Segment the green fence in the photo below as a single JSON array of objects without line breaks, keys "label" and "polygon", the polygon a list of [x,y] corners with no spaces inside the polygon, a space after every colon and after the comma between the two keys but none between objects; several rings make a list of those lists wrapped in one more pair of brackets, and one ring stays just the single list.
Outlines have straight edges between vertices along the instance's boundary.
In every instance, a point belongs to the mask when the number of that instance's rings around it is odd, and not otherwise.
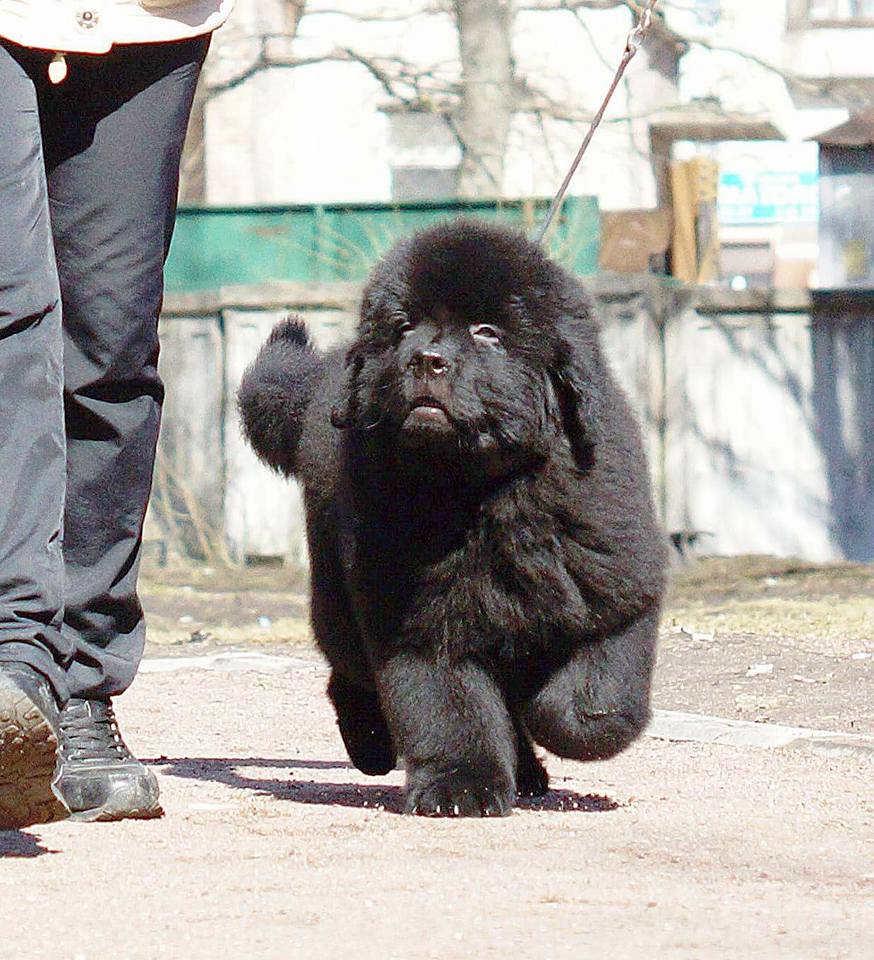
[{"label": "green fence", "polygon": [[[547,210],[548,200],[509,201],[453,201],[370,204],[305,205],[233,208],[227,207],[180,208],[166,272],[167,291],[182,292],[235,284],[254,284],[275,281],[352,281],[364,279],[375,262],[400,236],[438,221],[463,216],[499,219],[531,233]],[[571,270],[584,276],[597,272],[600,235],[597,201],[592,197],[568,197],[547,243],[553,256]]]}]

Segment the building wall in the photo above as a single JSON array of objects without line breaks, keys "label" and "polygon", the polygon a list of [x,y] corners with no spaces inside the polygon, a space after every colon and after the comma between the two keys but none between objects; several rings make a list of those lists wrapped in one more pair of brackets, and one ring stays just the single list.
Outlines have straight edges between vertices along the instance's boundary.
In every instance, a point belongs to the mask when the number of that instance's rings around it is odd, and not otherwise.
[{"label": "building wall", "polygon": [[[392,200],[392,169],[411,165],[438,166],[458,162],[458,149],[444,129],[422,139],[422,150],[411,154],[408,137],[392,129],[391,101],[378,81],[363,66],[324,60],[345,47],[376,58],[401,57],[433,69],[451,81],[457,79],[458,39],[449,16],[412,16],[409,3],[368,0],[310,0],[293,47],[295,57],[323,61],[292,69],[275,68],[258,74],[237,87],[210,96],[206,109],[206,201],[213,204],[382,201]],[[520,13],[515,24],[514,53],[520,74],[535,79],[537,87],[587,117],[597,108],[623,51],[632,17],[626,8],[586,12],[583,26],[570,12]],[[574,182],[573,193],[597,193],[602,209],[650,207],[655,204],[655,184],[649,162],[647,112],[676,102],[675,82],[651,67],[644,50],[616,94],[596,142]],[[551,196],[558,187],[584,133],[584,125],[518,115],[512,126],[502,196]],[[207,75],[213,83],[222,83],[239,73],[257,54],[252,37],[278,29],[281,0],[238,0],[234,16],[215,36]],[[369,21],[366,16],[393,10],[400,15],[389,22]],[[351,12],[351,17],[322,10]]]},{"label": "building wall", "polygon": [[716,17],[706,18],[696,13],[704,4],[671,5],[666,14],[668,25],[693,42],[680,63],[679,91],[681,99],[716,98],[726,109],[769,115],[788,140],[799,142],[843,121],[848,113],[842,104],[845,94],[836,91],[833,104],[815,96],[804,84],[786,84],[786,79],[812,80],[873,78],[874,66],[870,53],[874,37],[874,28],[824,28],[811,23],[802,14],[807,0],[720,0]]},{"label": "building wall", "polygon": [[[857,297],[814,303],[806,292],[686,291],[660,285],[654,278],[599,278],[594,285],[606,353],[642,422],[656,499],[670,533],[699,534],[699,550],[715,554],[768,553],[817,560],[874,560],[874,306]],[[342,342],[353,330],[357,287],[331,284],[228,289],[218,294],[169,296],[161,323],[164,340],[161,367],[169,392],[161,450],[182,468],[238,561],[248,556],[282,556],[297,564],[305,560],[302,507],[297,489],[259,464],[241,438],[233,400],[241,375],[276,320],[290,309],[302,315],[322,348]]]},{"label": "building wall", "polygon": [[[310,0],[292,47],[273,41],[271,51],[309,60],[311,65],[258,72],[244,83],[210,97],[206,109],[206,200],[213,204],[370,201],[392,199],[392,171],[417,165],[439,170],[458,162],[458,150],[450,130],[418,131],[421,150],[412,147],[406,131],[392,129],[398,117],[378,80],[362,66],[330,60],[342,48],[386,60],[397,56],[432,69],[445,80],[457,79],[457,38],[449,15],[412,15],[410,4],[380,0]],[[649,116],[656,110],[672,111],[694,99],[717,100],[723,109],[769,118],[789,142],[796,144],[843,121],[847,115],[839,94],[832,104],[802,86],[788,90],[784,78],[874,78],[874,29],[809,27],[791,15],[805,0],[701,0],[664,7],[668,25],[689,42],[675,78],[665,66],[666,46],[652,39],[632,64],[573,183],[573,192],[597,195],[602,210],[649,208],[657,203],[649,152]],[[513,43],[519,77],[582,116],[591,115],[600,102],[622,52],[632,16],[625,6],[607,9],[518,13]],[[550,119],[548,109],[541,118],[520,114],[513,120],[502,192],[505,196],[549,196],[554,192],[579,144],[586,123]],[[239,0],[233,18],[215,37],[207,76],[219,84],[238,74],[256,59],[259,36],[282,30],[282,0]],[[395,20],[370,20],[367,16],[395,12]],[[452,179],[434,175],[444,185]]]}]

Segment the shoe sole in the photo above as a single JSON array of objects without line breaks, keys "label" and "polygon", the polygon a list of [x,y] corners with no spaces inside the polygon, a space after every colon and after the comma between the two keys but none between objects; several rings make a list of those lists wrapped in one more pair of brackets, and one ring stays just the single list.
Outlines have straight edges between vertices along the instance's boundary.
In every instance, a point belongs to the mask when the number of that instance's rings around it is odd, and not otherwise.
[{"label": "shoe sole", "polygon": [[125,820],[142,820],[159,819],[164,816],[164,809],[159,805],[155,807],[113,809],[112,805],[101,807],[94,810],[80,811],[71,814],[66,818],[75,822],[115,822]]},{"label": "shoe sole", "polygon": [[63,799],[70,812],[69,819],[80,822],[102,822],[132,819],[137,820],[156,819],[165,815],[160,802],[159,786],[155,774],[138,764],[139,770],[122,777],[118,771],[108,779],[107,790],[102,802],[97,806],[80,808],[82,790],[76,790],[76,780],[87,782],[89,778],[100,779],[100,770],[79,770],[74,772],[62,762],[59,766],[53,787],[57,795]]},{"label": "shoe sole", "polygon": [[156,796],[153,800],[135,802],[123,791],[112,796],[105,804],[93,809],[72,812],[69,816],[70,820],[78,822],[110,822],[130,819],[139,820],[157,819],[164,816],[164,811]]},{"label": "shoe sole", "polygon": [[52,785],[57,759],[58,739],[45,715],[26,694],[6,677],[0,676],[0,829],[16,829],[40,823],[48,823],[67,818],[70,813],[53,791]]}]

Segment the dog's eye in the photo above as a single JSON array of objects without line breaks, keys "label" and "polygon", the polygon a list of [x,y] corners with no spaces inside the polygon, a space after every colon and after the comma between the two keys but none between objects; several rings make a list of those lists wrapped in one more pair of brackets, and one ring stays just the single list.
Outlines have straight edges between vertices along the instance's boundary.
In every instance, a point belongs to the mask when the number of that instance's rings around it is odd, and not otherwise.
[{"label": "dog's eye", "polygon": [[470,326],[470,334],[477,340],[495,346],[500,344],[500,335],[497,329],[490,325],[486,324],[476,324]]}]

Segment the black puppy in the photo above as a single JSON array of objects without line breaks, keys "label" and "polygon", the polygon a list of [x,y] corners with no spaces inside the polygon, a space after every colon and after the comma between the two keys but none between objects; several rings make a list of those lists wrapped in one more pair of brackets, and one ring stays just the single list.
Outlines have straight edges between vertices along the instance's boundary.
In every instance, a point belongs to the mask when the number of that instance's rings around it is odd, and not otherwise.
[{"label": "black puppy", "polygon": [[312,584],[312,621],[316,640],[333,668],[328,690],[349,756],[363,773],[384,775],[402,755],[407,769],[407,812],[438,815],[499,815],[509,813],[516,795],[545,793],[548,776],[532,750],[531,738],[559,756],[588,760],[610,758],[636,738],[648,721],[650,683],[666,560],[665,540],[655,520],[638,426],[603,360],[589,301],[577,282],[520,235],[480,222],[458,221],[428,229],[401,242],[377,265],[365,290],[357,337],[349,349],[322,356],[311,349],[302,325],[293,320],[278,325],[245,377],[238,395],[246,434],[259,455],[272,467],[301,479],[305,495]]}]

